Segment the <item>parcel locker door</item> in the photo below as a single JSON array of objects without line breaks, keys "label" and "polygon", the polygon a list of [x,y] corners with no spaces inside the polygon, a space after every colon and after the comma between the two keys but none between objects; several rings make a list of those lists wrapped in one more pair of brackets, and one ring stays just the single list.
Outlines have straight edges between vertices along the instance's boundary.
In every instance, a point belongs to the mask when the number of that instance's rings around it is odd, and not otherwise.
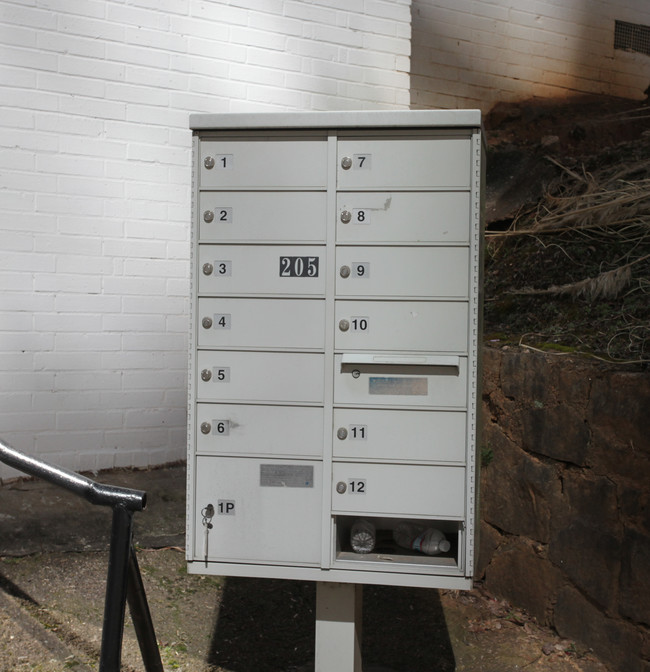
[{"label": "parcel locker door", "polygon": [[467,191],[447,192],[392,192],[339,192],[337,199],[337,243],[363,243],[369,241],[380,243],[424,243],[469,244],[470,197]]},{"label": "parcel locker door", "polygon": [[295,192],[275,191],[247,192],[225,191],[202,191],[199,196],[199,236],[201,242],[219,242],[240,241],[257,242],[324,242],[326,222],[326,192],[299,191]]},{"label": "parcel locker door", "polygon": [[239,456],[248,455],[263,455],[279,457],[296,457],[321,458],[323,453],[323,408],[319,407],[208,403],[199,403],[196,409],[196,449],[198,454],[229,455]]},{"label": "parcel locker door", "polygon": [[[320,462],[308,461],[199,456],[196,460],[196,482],[194,531],[196,555],[195,560],[203,561],[207,550],[208,561],[271,563],[294,565],[318,565],[320,558],[321,529],[322,467]],[[204,512],[209,505],[213,506],[212,527],[208,534],[207,547],[204,551],[205,533],[200,512]]]},{"label": "parcel locker door", "polygon": [[296,189],[301,188],[325,188],[327,180],[327,144],[325,139],[306,138],[282,139],[263,138],[256,140],[204,140],[200,146],[200,189],[245,188],[249,189],[276,188]]},{"label": "parcel locker door", "polygon": [[324,359],[323,354],[271,352],[247,352],[202,350],[197,353],[197,401],[235,402],[288,403],[323,403]]},{"label": "parcel locker door", "polygon": [[325,301],[320,299],[302,299],[200,298],[198,302],[198,347],[216,347],[286,349],[304,349],[323,350],[325,329]]},{"label": "parcel locker door", "polygon": [[325,246],[255,245],[207,245],[199,246],[199,293],[221,295],[325,295]]},{"label": "parcel locker door", "polygon": [[399,517],[421,516],[442,519],[462,519],[465,514],[465,471],[464,467],[381,464],[345,462],[334,462],[332,466],[332,512],[339,514],[360,514]]},{"label": "parcel locker door", "polygon": [[336,252],[336,294],[342,297],[359,297],[368,296],[442,298],[467,298],[469,286],[469,249],[464,247],[375,247],[339,246]]},{"label": "parcel locker door", "polygon": [[459,411],[380,410],[364,408],[334,408],[334,437],[333,454],[335,460],[377,461],[426,463],[430,462],[464,464],[466,460],[466,433],[467,413]]},{"label": "parcel locker door", "polygon": [[429,302],[425,301],[368,301],[338,300],[335,304],[335,346],[337,350],[398,350],[429,352],[466,352],[468,341],[468,306],[466,302],[452,301]]},{"label": "parcel locker door", "polygon": [[334,382],[334,402],[338,405],[367,406],[406,406],[426,408],[463,408],[467,402],[467,357],[415,355],[347,353],[342,355],[335,355]]},{"label": "parcel locker door", "polygon": [[389,137],[377,137],[341,139],[338,143],[338,189],[343,190],[368,188],[387,189],[450,188],[469,189],[471,176],[470,165],[471,145],[468,137],[453,136],[427,137]]}]

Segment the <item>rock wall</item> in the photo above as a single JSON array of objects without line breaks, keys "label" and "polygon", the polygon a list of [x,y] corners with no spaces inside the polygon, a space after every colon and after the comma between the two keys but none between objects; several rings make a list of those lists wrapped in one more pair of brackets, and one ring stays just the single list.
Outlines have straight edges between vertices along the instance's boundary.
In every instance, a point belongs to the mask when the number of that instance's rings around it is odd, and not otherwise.
[{"label": "rock wall", "polygon": [[528,610],[541,623],[555,627],[560,635],[592,648],[611,667],[622,672],[650,672],[650,373],[628,372],[583,360],[512,349],[486,349],[484,353],[483,414],[483,466],[481,480],[481,543],[478,575],[484,578],[489,590]]}]

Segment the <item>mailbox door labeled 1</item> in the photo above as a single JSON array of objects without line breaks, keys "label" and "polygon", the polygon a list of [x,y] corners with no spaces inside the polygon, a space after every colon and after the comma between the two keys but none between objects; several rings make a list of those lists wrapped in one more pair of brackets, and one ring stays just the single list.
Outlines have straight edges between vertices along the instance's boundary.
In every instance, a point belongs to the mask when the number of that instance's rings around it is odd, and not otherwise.
[{"label": "mailbox door labeled 1", "polygon": [[320,558],[321,528],[321,463],[314,461],[282,460],[227,457],[202,457],[197,457],[194,531],[196,555],[195,560],[222,561],[300,565],[318,565]]}]

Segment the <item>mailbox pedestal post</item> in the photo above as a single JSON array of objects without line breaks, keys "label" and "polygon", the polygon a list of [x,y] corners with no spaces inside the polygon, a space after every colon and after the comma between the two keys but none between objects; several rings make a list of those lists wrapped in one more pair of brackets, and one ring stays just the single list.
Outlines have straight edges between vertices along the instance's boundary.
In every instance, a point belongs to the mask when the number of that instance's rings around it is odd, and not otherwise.
[{"label": "mailbox pedestal post", "polygon": [[316,629],[315,672],[361,672],[362,598],[362,585],[322,582],[317,582]]}]

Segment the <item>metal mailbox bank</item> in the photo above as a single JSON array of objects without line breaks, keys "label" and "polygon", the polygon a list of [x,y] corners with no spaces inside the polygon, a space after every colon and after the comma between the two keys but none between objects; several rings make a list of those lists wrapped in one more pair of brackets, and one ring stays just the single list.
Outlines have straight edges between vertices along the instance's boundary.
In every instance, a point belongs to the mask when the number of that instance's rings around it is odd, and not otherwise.
[{"label": "metal mailbox bank", "polygon": [[[479,110],[193,115],[192,324],[189,378],[189,427],[187,556],[190,572],[359,584],[367,583],[444,588],[470,588],[474,566],[477,493],[478,352],[480,320],[482,136]],[[425,549],[432,529],[439,546]]]}]

